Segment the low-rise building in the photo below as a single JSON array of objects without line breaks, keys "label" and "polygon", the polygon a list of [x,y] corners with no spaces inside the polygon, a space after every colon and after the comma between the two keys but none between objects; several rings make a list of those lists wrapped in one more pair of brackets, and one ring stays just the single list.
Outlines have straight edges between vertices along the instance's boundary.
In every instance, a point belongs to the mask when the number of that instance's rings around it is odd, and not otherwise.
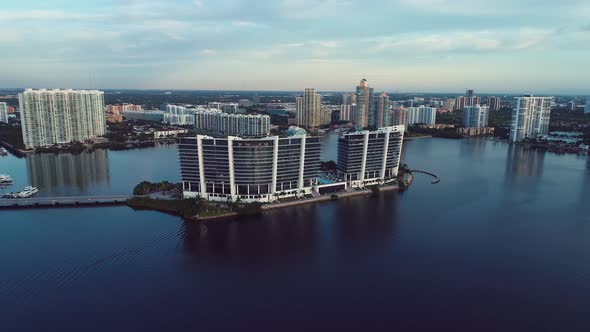
[{"label": "low-rise building", "polygon": [[457,132],[460,134],[468,136],[475,136],[492,135],[496,132],[494,127],[460,127],[462,128],[457,128]]},{"label": "low-rise building", "polygon": [[171,130],[163,130],[155,131],[154,130],[153,135],[155,139],[173,137],[177,137],[181,134],[185,134],[189,132],[188,130],[184,129],[178,129],[174,130],[170,129]]}]

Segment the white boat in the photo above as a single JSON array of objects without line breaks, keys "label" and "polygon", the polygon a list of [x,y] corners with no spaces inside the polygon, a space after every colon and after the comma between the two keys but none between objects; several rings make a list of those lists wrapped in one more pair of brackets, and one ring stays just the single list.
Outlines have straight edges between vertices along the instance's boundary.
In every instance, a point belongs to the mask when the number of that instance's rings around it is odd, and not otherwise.
[{"label": "white boat", "polygon": [[8,154],[7,150],[3,147],[0,147],[0,155],[5,156],[9,155]]},{"label": "white boat", "polygon": [[26,187],[25,186],[24,190],[16,194],[20,198],[27,198],[32,196],[39,192],[38,188],[30,186]]},{"label": "white boat", "polygon": [[9,184],[13,182],[13,179],[8,175],[4,174],[0,174],[0,184]]}]

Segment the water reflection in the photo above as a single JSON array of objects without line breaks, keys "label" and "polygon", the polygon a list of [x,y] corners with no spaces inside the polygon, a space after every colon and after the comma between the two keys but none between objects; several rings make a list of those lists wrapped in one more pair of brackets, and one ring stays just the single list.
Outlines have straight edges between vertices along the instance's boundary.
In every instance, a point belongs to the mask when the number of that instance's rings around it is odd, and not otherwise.
[{"label": "water reflection", "polygon": [[486,147],[488,143],[486,138],[468,138],[461,140],[460,151],[462,156],[467,155],[471,155],[471,156],[480,158],[484,156]]},{"label": "water reflection", "polygon": [[27,171],[30,184],[39,188],[41,195],[75,195],[82,194],[87,195],[92,194],[90,189],[96,185],[106,185],[109,181],[109,173],[108,150],[97,149],[91,152],[85,152],[78,154],[61,153],[59,154],[29,154],[26,158]]},{"label": "water reflection", "polygon": [[508,147],[508,155],[506,165],[506,173],[507,179],[517,177],[542,177],[545,157],[545,152],[541,152],[521,145],[510,144]]},{"label": "water reflection", "polygon": [[182,246],[184,254],[201,262],[252,264],[261,263],[283,263],[287,260],[298,260],[317,256],[320,251],[337,249],[345,250],[360,246],[373,246],[379,243],[390,244],[396,230],[398,193],[383,193],[374,197],[362,197],[319,204],[313,204],[265,212],[261,217],[245,218],[233,222],[185,223],[183,227],[183,239]]},{"label": "water reflection", "polygon": [[319,226],[316,219],[309,217],[309,213],[314,213],[315,207],[310,206],[300,209],[287,209],[267,212],[262,217],[244,218],[234,222],[184,223],[183,250],[187,256],[216,262],[250,263],[274,261],[282,261],[285,257],[305,255],[313,252],[316,248],[319,236]]}]

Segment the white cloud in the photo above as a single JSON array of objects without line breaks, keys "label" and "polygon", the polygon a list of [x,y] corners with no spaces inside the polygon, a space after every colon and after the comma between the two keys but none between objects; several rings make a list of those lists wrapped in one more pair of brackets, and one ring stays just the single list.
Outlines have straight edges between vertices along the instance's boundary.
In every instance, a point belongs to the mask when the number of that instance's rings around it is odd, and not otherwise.
[{"label": "white cloud", "polygon": [[212,55],[216,55],[217,53],[217,51],[213,49],[204,49],[200,51],[199,54],[204,55],[208,55],[206,56]]}]

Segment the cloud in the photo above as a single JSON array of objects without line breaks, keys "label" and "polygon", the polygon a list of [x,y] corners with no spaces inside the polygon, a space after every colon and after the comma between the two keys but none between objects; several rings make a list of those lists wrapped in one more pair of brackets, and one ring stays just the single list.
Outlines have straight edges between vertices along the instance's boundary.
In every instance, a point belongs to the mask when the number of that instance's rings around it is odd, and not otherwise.
[{"label": "cloud", "polygon": [[55,20],[53,21],[71,20],[94,19],[103,17],[100,15],[86,14],[71,12],[60,10],[28,10],[26,11],[4,11],[0,12],[0,21],[13,21],[32,20],[36,21],[41,20]]},{"label": "cloud", "polygon": [[372,49],[376,51],[393,50],[409,50],[419,52],[426,52],[430,51],[439,52],[443,51],[450,52],[481,52],[500,51],[521,50],[541,46],[555,34],[555,30],[527,28],[512,30],[498,30],[492,31],[488,30],[478,31],[452,31],[445,33],[428,33],[424,34],[414,33],[389,36],[384,36],[371,39],[375,45]]},{"label": "cloud", "polygon": [[216,55],[217,53],[217,51],[213,49],[204,49],[199,52],[200,55],[208,55],[206,56],[212,55]]}]

